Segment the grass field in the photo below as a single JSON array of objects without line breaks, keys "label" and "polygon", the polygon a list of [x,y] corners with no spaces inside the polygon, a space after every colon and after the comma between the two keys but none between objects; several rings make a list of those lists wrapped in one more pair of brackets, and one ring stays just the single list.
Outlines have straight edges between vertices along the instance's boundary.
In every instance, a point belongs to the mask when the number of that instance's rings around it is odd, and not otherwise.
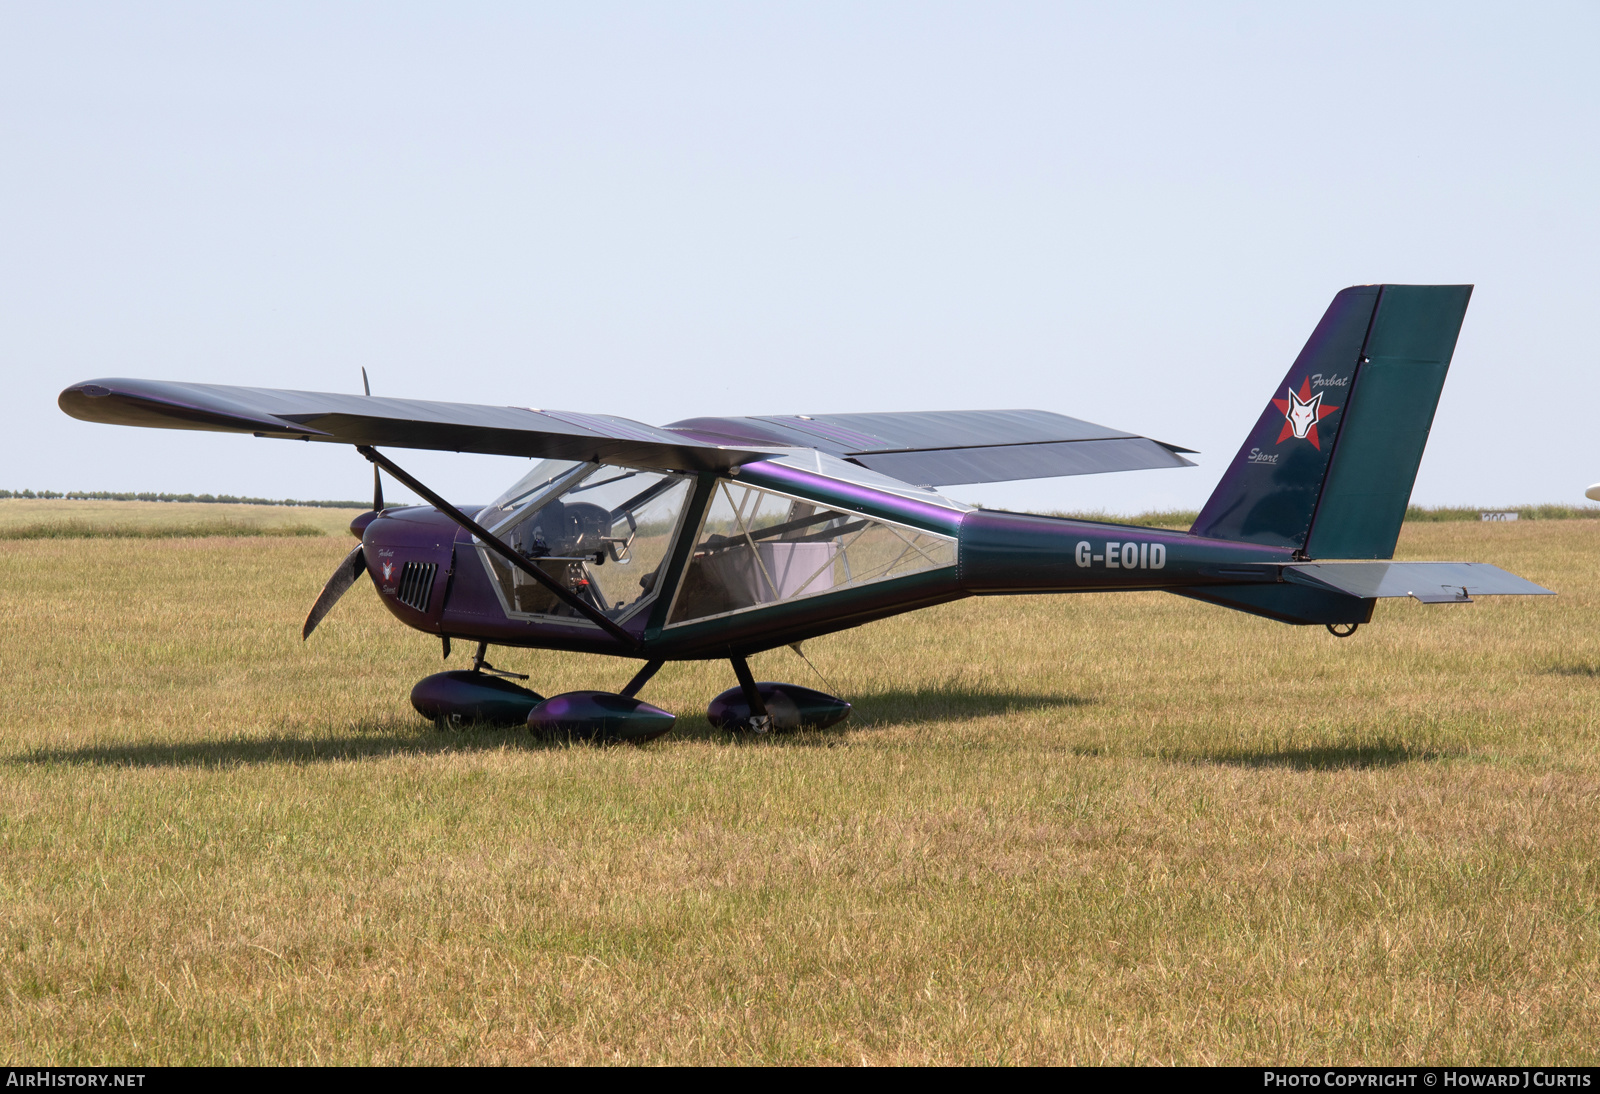
[{"label": "grass field", "polygon": [[[49,538],[2,542],[0,813],[0,1050],[13,1063],[885,1062],[1595,1062],[1600,1013],[1600,750],[1599,521],[1408,524],[1399,556],[1494,561],[1563,594],[1450,607],[1383,602],[1372,625],[1345,641],[1158,594],[970,600],[808,643],[823,684],[787,649],[756,658],[757,676],[822,686],[858,704],[838,730],[747,742],[711,732],[700,712],[733,678],[725,665],[667,666],[642,696],[681,715],[675,734],[644,747],[553,746],[512,731],[435,732],[408,708],[411,683],[440,667],[438,642],[405,629],[358,588],[303,646],[298,626],[349,537]],[[543,692],[622,685],[632,666],[570,655],[496,651]],[[294,511],[290,524],[349,517]]]},{"label": "grass field", "polygon": [[363,510],[302,507],[163,502],[19,499],[0,499],[0,540],[71,538],[126,538],[347,535],[350,520]]}]

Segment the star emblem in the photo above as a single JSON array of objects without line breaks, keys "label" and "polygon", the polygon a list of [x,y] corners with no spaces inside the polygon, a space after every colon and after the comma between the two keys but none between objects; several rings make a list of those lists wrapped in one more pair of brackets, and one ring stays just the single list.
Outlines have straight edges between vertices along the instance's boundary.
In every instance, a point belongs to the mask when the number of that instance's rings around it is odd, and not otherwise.
[{"label": "star emblem", "polygon": [[1321,449],[1316,425],[1320,419],[1340,409],[1336,406],[1322,405],[1323,392],[1312,395],[1308,377],[1303,380],[1299,394],[1291,388],[1286,389],[1287,399],[1275,399],[1271,402],[1286,418],[1277,440],[1279,444],[1291,436],[1307,440],[1316,448]]}]

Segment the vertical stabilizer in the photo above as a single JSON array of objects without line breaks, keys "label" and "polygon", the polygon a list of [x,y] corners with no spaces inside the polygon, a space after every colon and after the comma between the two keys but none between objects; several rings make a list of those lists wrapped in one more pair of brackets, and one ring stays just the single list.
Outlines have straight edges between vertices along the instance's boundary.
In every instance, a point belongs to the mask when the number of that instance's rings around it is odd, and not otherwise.
[{"label": "vertical stabilizer", "polygon": [[1290,548],[1313,558],[1391,558],[1472,286],[1379,286],[1350,287],[1337,295],[1222,478],[1191,531],[1204,536]]},{"label": "vertical stabilizer", "polygon": [[1300,550],[1305,545],[1344,414],[1345,405],[1382,287],[1361,285],[1338,292],[1192,527],[1194,534]]}]

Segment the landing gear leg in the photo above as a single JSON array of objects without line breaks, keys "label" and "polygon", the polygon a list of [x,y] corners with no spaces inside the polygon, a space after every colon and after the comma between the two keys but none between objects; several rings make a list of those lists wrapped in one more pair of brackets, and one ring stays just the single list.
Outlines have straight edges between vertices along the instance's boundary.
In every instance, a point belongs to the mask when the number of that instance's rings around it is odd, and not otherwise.
[{"label": "landing gear leg", "polygon": [[472,672],[505,678],[512,678],[525,680],[529,678],[526,674],[520,674],[496,669],[493,665],[487,662],[486,655],[488,645],[487,641],[480,641],[472,659]]},{"label": "landing gear leg", "polygon": [[664,664],[664,660],[651,660],[644,665],[620,692],[624,697],[633,698],[658,671]]},{"label": "landing gear leg", "polygon": [[750,710],[749,728],[755,733],[764,734],[770,731],[772,720],[756,685],[745,658],[741,656],[735,656],[730,659],[744,696]]}]

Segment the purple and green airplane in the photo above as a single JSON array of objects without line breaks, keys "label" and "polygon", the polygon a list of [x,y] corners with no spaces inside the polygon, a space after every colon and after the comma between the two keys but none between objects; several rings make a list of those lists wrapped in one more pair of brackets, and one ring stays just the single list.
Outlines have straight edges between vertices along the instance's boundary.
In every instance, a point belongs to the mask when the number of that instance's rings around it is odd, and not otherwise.
[{"label": "purple and green airplane", "polygon": [[[443,640],[476,643],[471,669],[430,675],[411,694],[418,711],[442,723],[516,723],[575,737],[643,740],[669,730],[675,717],[636,697],[665,661],[727,660],[738,684],[711,701],[708,718],[726,730],[763,732],[837,723],[851,710],[847,702],[798,685],[753,680],[749,656],[900,613],[972,596],[1156,589],[1293,625],[1319,625],[1344,638],[1371,619],[1377,598],[1410,596],[1425,603],[1460,603],[1482,594],[1545,594],[1550,591],[1486,563],[1391,560],[1472,286],[1369,285],[1338,292],[1188,532],[973,508],[937,492],[944,485],[1188,466],[1184,448],[1043,410],[1000,410],[695,418],[657,427],[611,415],[204,384],[102,378],[67,387],[58,403],[69,416],[98,423],[230,432],[350,445],[376,466],[374,507],[350,525],[360,542],[339,565],[304,623],[305,637],[364,573],[399,621]],[[634,659],[643,665],[620,694],[590,691],[543,698],[485,660],[490,645],[568,650]],[[519,456],[536,462],[490,505],[453,506],[378,449],[412,448]],[[425,506],[385,507],[379,468],[427,499]]]}]

